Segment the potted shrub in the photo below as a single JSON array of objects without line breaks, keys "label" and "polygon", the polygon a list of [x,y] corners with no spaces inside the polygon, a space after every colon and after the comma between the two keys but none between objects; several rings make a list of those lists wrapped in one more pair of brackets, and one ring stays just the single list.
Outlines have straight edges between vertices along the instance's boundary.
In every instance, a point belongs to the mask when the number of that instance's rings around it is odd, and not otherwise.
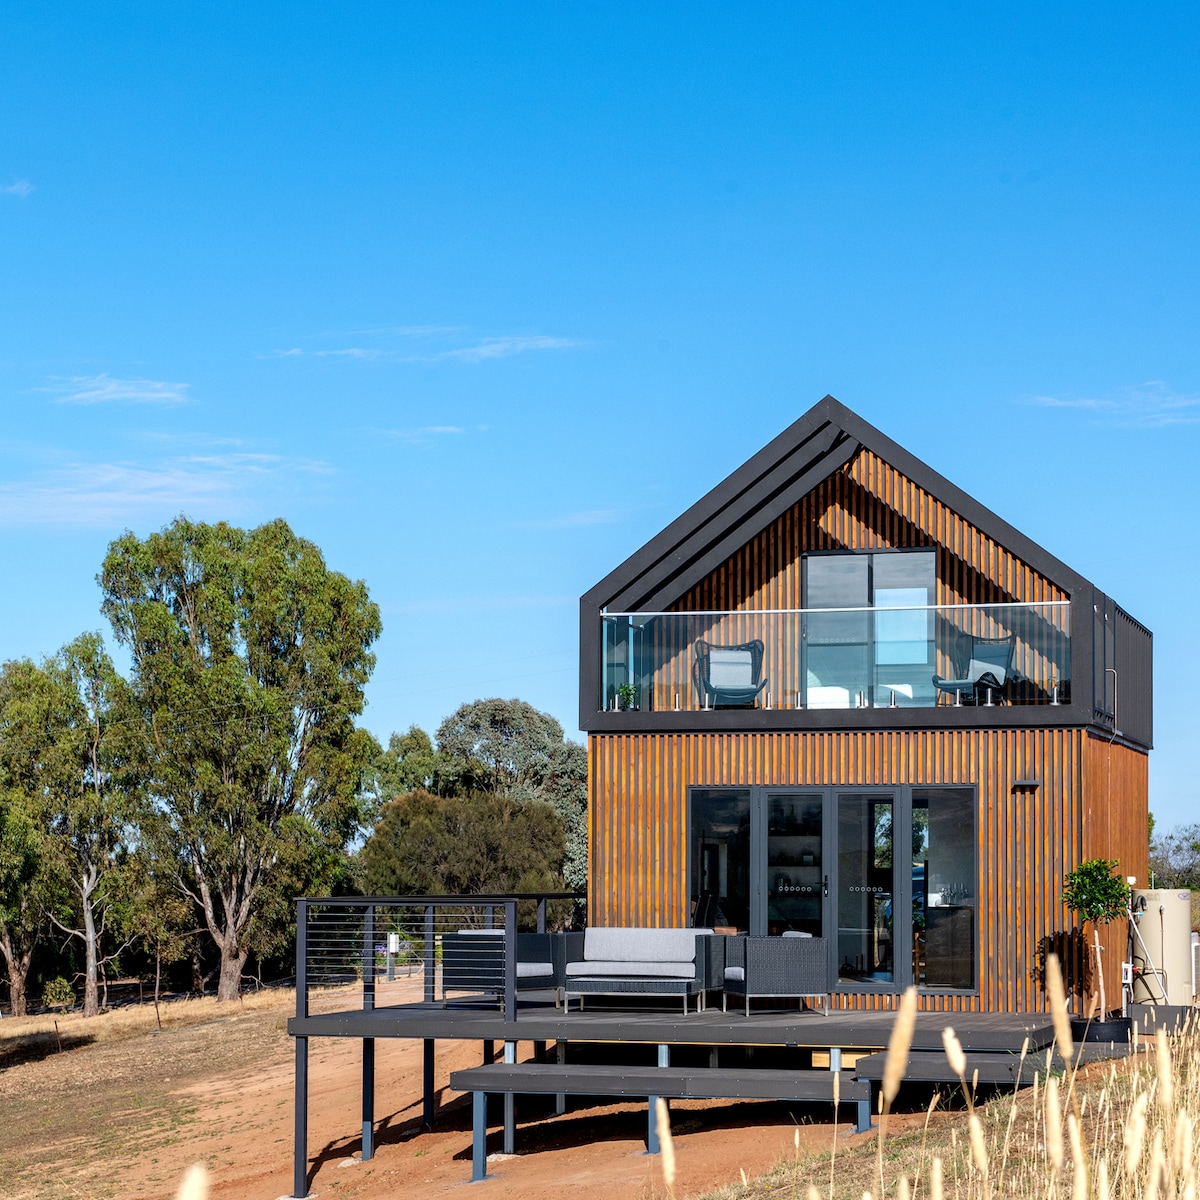
[{"label": "potted shrub", "polygon": [[638,687],[631,683],[624,683],[615,688],[620,708],[629,711],[638,709],[639,705],[640,695]]},{"label": "potted shrub", "polygon": [[1126,914],[1130,895],[1129,883],[1115,873],[1118,861],[1099,858],[1082,862],[1065,876],[1064,901],[1070,909],[1079,914],[1084,928],[1090,921],[1092,928],[1092,954],[1100,1001],[1099,1011],[1094,1021],[1076,1020],[1072,1022],[1084,1040],[1095,1041],[1127,1040],[1131,1021],[1127,1018],[1115,1018],[1109,1021],[1100,942],[1099,928]]}]

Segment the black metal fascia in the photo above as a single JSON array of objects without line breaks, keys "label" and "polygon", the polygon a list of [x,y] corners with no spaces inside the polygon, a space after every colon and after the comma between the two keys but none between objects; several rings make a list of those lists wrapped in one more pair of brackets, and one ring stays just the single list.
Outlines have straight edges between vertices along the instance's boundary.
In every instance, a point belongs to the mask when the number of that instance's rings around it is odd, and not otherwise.
[{"label": "black metal fascia", "polygon": [[590,734],[670,734],[824,732],[999,729],[1056,727],[1087,728],[1092,723],[1081,719],[1076,705],[946,706],[923,708],[808,709],[729,709],[669,711],[649,713],[638,711],[595,711],[583,728]]}]

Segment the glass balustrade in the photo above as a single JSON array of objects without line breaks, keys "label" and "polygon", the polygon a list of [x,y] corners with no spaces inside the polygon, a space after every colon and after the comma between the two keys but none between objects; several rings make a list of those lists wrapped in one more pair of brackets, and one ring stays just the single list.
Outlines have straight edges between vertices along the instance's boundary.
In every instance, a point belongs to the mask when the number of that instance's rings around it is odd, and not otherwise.
[{"label": "glass balustrade", "polygon": [[[683,711],[741,708],[822,709],[1008,704],[1060,704],[1070,701],[1070,605],[1065,602],[928,606],[897,603],[866,608],[602,614],[602,690],[599,707],[610,710]],[[904,589],[895,589],[889,598],[904,600]]]}]

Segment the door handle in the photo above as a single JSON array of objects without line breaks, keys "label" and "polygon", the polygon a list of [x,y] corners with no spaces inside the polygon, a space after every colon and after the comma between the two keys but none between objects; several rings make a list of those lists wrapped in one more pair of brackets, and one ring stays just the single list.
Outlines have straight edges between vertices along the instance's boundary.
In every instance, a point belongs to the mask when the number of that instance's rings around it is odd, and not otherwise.
[{"label": "door handle", "polygon": [[829,878],[826,874],[823,879],[823,895],[828,897],[829,891]]}]

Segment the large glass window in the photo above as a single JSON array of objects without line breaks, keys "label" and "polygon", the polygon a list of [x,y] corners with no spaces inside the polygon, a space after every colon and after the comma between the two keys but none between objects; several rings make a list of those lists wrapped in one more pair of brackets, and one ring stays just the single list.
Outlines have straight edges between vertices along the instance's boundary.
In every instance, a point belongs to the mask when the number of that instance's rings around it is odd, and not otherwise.
[{"label": "large glass window", "polygon": [[701,928],[723,927],[747,932],[750,927],[750,854],[751,790],[747,789],[692,789],[691,794],[691,881],[693,922]]},{"label": "large glass window", "polygon": [[914,790],[912,802],[912,881],[913,977],[917,985],[934,988],[971,988],[975,986],[976,921],[975,834],[974,799],[968,789]]},{"label": "large glass window", "polygon": [[841,793],[837,795],[837,837],[838,877],[837,881],[838,979],[853,982],[890,982],[895,978],[894,945],[893,845],[894,835],[894,801],[891,795],[878,796]]},{"label": "large glass window", "polygon": [[933,611],[936,598],[936,557],[933,551],[900,551],[883,553],[812,555],[805,557],[805,705],[810,708],[840,708],[866,706],[931,706],[936,698],[932,680],[936,669]]}]

